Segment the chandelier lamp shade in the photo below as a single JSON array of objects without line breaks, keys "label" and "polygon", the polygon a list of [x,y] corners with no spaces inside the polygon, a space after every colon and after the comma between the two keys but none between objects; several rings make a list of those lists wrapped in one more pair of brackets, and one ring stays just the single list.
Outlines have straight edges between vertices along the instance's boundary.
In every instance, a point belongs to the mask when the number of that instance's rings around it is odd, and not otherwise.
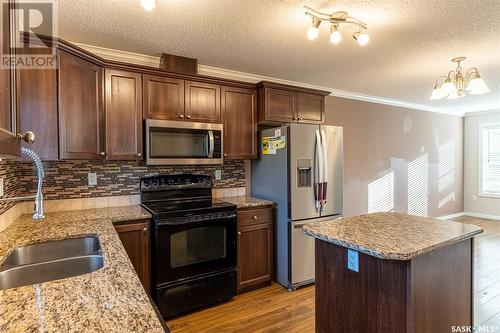
[{"label": "chandelier lamp shade", "polygon": [[490,92],[489,88],[481,77],[477,68],[473,67],[464,72],[461,66],[461,62],[467,58],[465,57],[458,57],[450,60],[458,65],[455,71],[451,71],[446,75],[441,76],[437,78],[430,99],[435,100],[443,98],[452,99],[458,99],[466,96],[465,92],[467,91],[470,95],[481,95]]},{"label": "chandelier lamp shade", "polygon": [[305,6],[306,11],[305,14],[311,18],[311,26],[307,32],[307,37],[311,40],[316,39],[319,35],[319,27],[322,22],[327,22],[330,26],[330,42],[333,44],[339,44],[342,40],[342,35],[340,31],[341,26],[354,26],[358,29],[353,34],[353,39],[357,41],[360,46],[364,46],[369,42],[370,38],[367,32],[367,24],[349,15],[344,11],[339,11],[329,14],[319,12],[309,7]]}]

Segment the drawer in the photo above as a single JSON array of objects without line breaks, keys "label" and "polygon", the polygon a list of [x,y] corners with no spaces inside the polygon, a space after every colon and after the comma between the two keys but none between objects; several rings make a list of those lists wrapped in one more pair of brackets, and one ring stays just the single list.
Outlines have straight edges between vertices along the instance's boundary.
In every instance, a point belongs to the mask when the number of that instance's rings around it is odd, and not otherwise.
[{"label": "drawer", "polygon": [[240,210],[238,212],[238,227],[252,225],[268,223],[272,223],[273,219],[273,207],[265,207],[263,208]]}]

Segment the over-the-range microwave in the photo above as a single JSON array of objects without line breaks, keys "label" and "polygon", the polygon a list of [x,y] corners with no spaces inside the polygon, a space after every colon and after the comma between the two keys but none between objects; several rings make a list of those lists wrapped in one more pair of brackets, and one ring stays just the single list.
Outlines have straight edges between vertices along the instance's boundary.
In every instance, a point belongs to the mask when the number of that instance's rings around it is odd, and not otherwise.
[{"label": "over-the-range microwave", "polygon": [[146,161],[148,165],[175,165],[198,164],[223,164],[223,124],[200,123],[181,121],[174,121],[146,119]]}]

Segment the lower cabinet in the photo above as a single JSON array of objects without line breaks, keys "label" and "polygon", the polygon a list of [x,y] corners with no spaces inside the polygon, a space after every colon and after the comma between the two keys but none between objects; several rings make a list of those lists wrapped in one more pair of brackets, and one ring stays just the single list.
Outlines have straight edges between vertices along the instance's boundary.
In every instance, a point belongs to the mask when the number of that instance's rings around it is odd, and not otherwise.
[{"label": "lower cabinet", "polygon": [[243,209],[238,211],[238,293],[252,290],[271,284],[273,269],[273,208],[269,206],[264,208],[250,209]]},{"label": "lower cabinet", "polygon": [[150,290],[150,258],[149,235],[149,221],[147,220],[128,222],[127,224],[115,225],[115,228],[122,243],[131,261],[133,266],[145,289],[149,294]]}]

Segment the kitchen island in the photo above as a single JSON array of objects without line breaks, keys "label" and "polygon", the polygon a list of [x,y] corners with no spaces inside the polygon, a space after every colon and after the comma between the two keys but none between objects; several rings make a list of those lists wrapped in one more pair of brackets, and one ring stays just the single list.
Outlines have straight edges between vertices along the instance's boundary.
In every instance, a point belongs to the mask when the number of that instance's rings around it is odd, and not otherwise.
[{"label": "kitchen island", "polygon": [[473,266],[474,236],[482,232],[481,228],[473,225],[432,219],[396,213],[375,213],[360,216],[348,217],[333,221],[313,223],[304,227],[304,233],[316,238],[316,274],[316,332],[413,332],[417,333],[450,332],[453,326],[473,326]]}]

